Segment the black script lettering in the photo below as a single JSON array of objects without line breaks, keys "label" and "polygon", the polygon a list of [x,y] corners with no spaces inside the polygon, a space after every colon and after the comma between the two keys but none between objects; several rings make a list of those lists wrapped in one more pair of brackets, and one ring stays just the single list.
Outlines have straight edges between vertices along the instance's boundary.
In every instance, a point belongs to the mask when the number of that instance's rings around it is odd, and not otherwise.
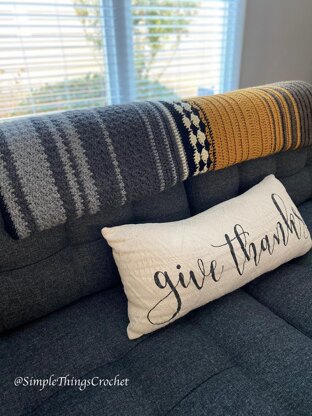
[{"label": "black script lettering", "polygon": [[[171,289],[167,295],[158,302],[155,305],[148,313],[147,318],[151,324],[160,325],[168,322],[171,320],[180,312],[181,308],[181,299],[177,289],[179,282],[175,285],[172,282],[167,272],[165,272],[157,271],[154,275],[154,281],[157,287],[161,289],[165,289],[168,285],[170,289]],[[154,323],[150,318],[151,313],[164,301],[168,298],[171,294],[173,294],[175,298],[177,303],[175,312],[173,314],[168,320],[162,322]],[[164,276],[165,280],[164,284],[162,284],[159,278],[160,274]]]},{"label": "black script lettering", "polygon": [[[250,261],[250,257],[249,253],[246,249],[247,243],[247,238],[250,234],[243,229],[243,227],[239,224],[235,224],[234,229],[234,237],[232,238],[227,234],[225,234],[225,243],[217,245],[211,245],[216,248],[221,247],[228,246],[237,271],[238,271],[239,275],[243,275],[246,261]],[[238,259],[233,243],[237,240],[242,251],[244,256],[244,259],[240,267]]]},{"label": "black script lettering", "polygon": [[284,245],[286,246],[288,243],[289,235],[294,233],[299,241],[302,236],[302,225],[305,229],[304,234],[304,238],[306,239],[310,236],[307,232],[307,228],[302,218],[294,207],[291,208],[291,212],[288,213],[286,205],[282,198],[277,194],[272,194],[271,197],[273,202],[285,225],[287,230],[287,233],[284,239]]},{"label": "black script lettering", "polygon": [[[206,278],[211,277],[212,281],[218,282],[221,278],[223,271],[223,266],[218,274],[216,259],[211,261],[208,274],[206,271],[205,265],[202,259],[197,259],[197,265],[200,273],[200,277],[196,277],[196,273],[192,270],[188,271],[189,277],[186,281],[185,274],[181,271],[181,266],[179,263],[176,267],[179,272],[176,285],[169,276],[167,271],[157,271],[154,275],[154,281],[157,287],[162,290],[169,288],[169,292],[154,305],[147,314],[147,318],[150,323],[154,325],[162,325],[172,320],[180,312],[182,305],[181,297],[178,288],[180,287],[187,290],[192,283],[198,291],[203,289]],[[171,296],[173,296],[175,300],[175,307],[174,311],[169,318],[161,322],[157,322],[152,318],[152,313],[162,306],[162,304]]]},{"label": "black script lettering", "polygon": [[[277,194],[272,194],[271,197],[273,203],[282,221],[277,221],[274,233],[270,236],[266,234],[260,238],[260,243],[254,242],[247,243],[250,233],[244,229],[241,224],[235,224],[233,228],[233,238],[228,234],[224,235],[224,243],[216,245],[211,245],[214,247],[221,247],[228,246],[231,255],[236,269],[241,277],[244,273],[246,263],[252,261],[256,268],[258,266],[261,260],[263,253],[267,252],[269,255],[273,255],[276,246],[282,244],[286,246],[288,245],[290,236],[293,235],[300,240],[304,235],[304,238],[309,238],[309,233],[307,227],[300,215],[294,207],[291,207],[291,211],[289,212],[283,199]],[[239,250],[235,249],[235,242],[238,242]],[[242,261],[239,263],[238,258]]]},{"label": "black script lettering", "polygon": [[[214,247],[228,247],[232,259],[239,276],[243,276],[246,264],[251,261],[256,268],[260,263],[264,252],[272,256],[277,246],[283,245],[287,246],[290,238],[293,234],[299,241],[303,236],[305,239],[309,238],[309,231],[303,220],[294,206],[288,210],[284,201],[278,194],[272,193],[271,199],[279,215],[279,219],[276,223],[274,231],[269,235],[257,236],[257,241],[253,241],[249,242],[250,234],[241,224],[235,224],[232,230],[233,234],[225,233],[223,243],[211,246]],[[154,282],[158,289],[165,290],[169,290],[164,297],[159,300],[147,314],[147,318],[151,324],[156,325],[164,324],[174,319],[181,310],[182,304],[180,289],[187,289],[192,285],[198,290],[202,290],[204,286],[205,280],[209,277],[216,283],[220,280],[224,270],[224,265],[219,271],[216,259],[209,262],[209,267],[206,272],[206,265],[200,257],[197,261],[197,273],[191,269],[186,273],[182,271],[181,265],[177,264],[176,268],[178,272],[176,278],[176,283],[172,280],[167,271],[157,271],[154,275]],[[172,296],[175,298],[174,310],[170,317],[162,322],[155,322],[152,316],[153,311],[157,316],[157,311],[167,299]],[[199,277],[197,274],[199,270]]]}]

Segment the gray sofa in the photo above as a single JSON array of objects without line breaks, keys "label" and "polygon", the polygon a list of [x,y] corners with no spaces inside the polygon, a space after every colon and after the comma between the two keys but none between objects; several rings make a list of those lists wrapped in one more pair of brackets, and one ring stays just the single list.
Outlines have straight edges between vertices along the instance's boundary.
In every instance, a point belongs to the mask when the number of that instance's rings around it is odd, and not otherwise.
[{"label": "gray sofa", "polygon": [[[189,314],[168,327],[133,341],[127,338],[127,303],[110,249],[100,234],[101,227],[127,223],[176,221],[191,216],[243,192],[271,173],[275,174],[284,184],[312,231],[312,152],[310,147],[250,161],[191,178],[157,195],[94,215],[71,221],[52,229],[35,234],[25,240],[15,241],[7,234],[2,221],[0,227],[0,366],[1,394],[0,415],[74,416],[79,415],[212,415],[281,415],[312,415],[312,253],[296,259],[246,286]],[[44,379],[69,375],[78,379],[108,378],[128,378],[128,386],[90,386],[82,390],[74,386],[14,386],[16,377]]]}]

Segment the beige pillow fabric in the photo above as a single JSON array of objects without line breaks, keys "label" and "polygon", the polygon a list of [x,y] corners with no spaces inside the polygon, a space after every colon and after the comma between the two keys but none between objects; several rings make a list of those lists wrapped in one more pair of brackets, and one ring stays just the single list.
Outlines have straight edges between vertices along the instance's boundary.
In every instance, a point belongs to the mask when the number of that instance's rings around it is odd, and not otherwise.
[{"label": "beige pillow fabric", "polygon": [[168,223],[132,224],[103,229],[102,234],[112,248],[128,300],[129,327],[127,331],[130,339],[134,339],[167,325],[191,311],[244,285],[259,276],[298,256],[305,254],[311,247],[311,236],[300,214],[282,184],[271,174],[257,185],[238,197],[231,199],[186,220]]}]

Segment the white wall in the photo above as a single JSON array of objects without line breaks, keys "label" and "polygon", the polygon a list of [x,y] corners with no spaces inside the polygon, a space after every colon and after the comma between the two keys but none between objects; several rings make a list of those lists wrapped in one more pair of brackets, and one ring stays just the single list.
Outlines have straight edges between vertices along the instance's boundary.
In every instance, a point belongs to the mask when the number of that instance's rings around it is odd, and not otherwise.
[{"label": "white wall", "polygon": [[285,80],[301,79],[312,83],[312,0],[247,0],[246,16],[240,80],[240,86],[244,87]]}]

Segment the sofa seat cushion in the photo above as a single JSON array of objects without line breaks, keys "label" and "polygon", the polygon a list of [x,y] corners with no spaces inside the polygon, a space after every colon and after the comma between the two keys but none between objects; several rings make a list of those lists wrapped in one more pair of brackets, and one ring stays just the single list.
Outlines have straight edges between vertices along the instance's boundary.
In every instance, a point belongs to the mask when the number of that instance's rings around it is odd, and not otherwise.
[{"label": "sofa seat cushion", "polygon": [[[0,361],[2,402],[0,408],[0,415],[66,415],[70,416],[86,414],[90,416],[97,415],[196,415],[304,415],[311,414],[312,404],[312,346],[311,333],[312,311],[310,298],[311,290],[311,256],[309,252],[302,258],[293,261],[247,286],[199,309],[160,331],[132,341],[128,340],[126,333],[127,319],[127,303],[121,287],[116,287],[88,297],[43,318],[1,335],[0,348]],[[47,387],[40,392],[38,387],[14,386],[14,380],[18,375],[44,379],[53,374],[57,376],[69,375],[80,379],[96,377],[111,378],[118,374],[123,378],[129,378],[129,385],[125,387],[88,387],[82,392],[76,387]],[[311,200],[299,207],[307,223],[311,224],[312,206]]]},{"label": "sofa seat cushion", "polygon": [[[312,407],[312,342],[310,338],[290,325],[243,290],[239,290],[192,313],[164,329],[135,341],[128,341],[125,330],[127,321],[126,304],[121,288],[114,288],[105,293],[94,295],[36,322],[2,336],[1,349],[1,368],[4,398],[0,411],[0,415],[83,415],[162,415],[166,414],[185,415],[285,415],[309,414]],[[88,387],[83,392],[74,387],[49,387],[40,392],[37,387],[14,387],[13,382],[16,376],[31,376],[39,378],[48,378],[50,374],[74,376],[78,378],[111,378],[118,374],[123,378],[129,378],[129,387]]]}]

